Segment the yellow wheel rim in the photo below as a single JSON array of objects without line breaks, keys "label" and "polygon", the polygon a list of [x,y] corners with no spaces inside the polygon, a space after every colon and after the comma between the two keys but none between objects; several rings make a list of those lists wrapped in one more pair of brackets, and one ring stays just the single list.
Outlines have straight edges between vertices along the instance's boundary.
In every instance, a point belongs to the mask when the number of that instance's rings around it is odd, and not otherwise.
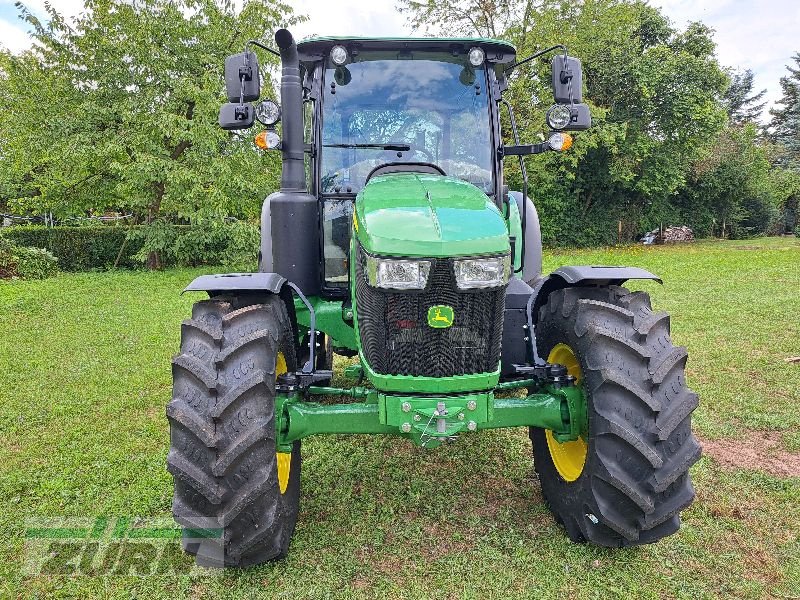
[{"label": "yellow wheel rim", "polygon": [[[587,454],[587,444],[583,438],[562,443],[557,441],[551,430],[546,430],[545,435],[551,458],[557,471],[562,478],[569,482],[577,480],[582,473]],[[576,383],[580,384],[582,377],[582,373],[579,361],[571,347],[566,344],[559,343],[550,351],[547,361],[551,363],[564,365],[567,369],[569,375],[575,377]]]},{"label": "yellow wheel rim", "polygon": [[[284,494],[288,486],[291,467],[291,453],[276,452],[277,462],[277,468],[280,493]],[[276,378],[288,371],[286,360],[283,353],[277,353],[275,372]]]}]

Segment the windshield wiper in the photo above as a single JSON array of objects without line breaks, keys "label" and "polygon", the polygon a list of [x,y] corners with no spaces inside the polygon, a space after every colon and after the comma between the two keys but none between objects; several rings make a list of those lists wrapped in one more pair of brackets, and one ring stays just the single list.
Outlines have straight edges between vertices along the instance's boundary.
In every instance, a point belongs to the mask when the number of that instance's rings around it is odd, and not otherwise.
[{"label": "windshield wiper", "polygon": [[337,144],[323,144],[323,147],[344,148],[369,148],[399,151],[409,151],[411,145],[399,143],[387,143],[383,144],[363,143],[357,143],[351,144],[339,143]]}]

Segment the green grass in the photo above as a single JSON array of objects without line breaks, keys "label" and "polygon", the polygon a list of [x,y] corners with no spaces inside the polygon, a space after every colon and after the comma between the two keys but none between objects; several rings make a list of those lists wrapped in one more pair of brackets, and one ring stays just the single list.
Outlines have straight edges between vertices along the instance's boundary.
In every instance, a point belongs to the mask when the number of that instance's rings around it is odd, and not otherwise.
[{"label": "green grass", "polygon": [[[198,577],[23,577],[24,519],[39,516],[169,516],[172,482],[164,467],[168,441],[164,407],[170,396],[170,358],[178,346],[179,322],[188,315],[193,297],[178,292],[200,269],[153,273],[131,272],[63,275],[47,281],[0,283],[0,494],[5,508],[0,513],[0,597],[250,597],[321,598],[334,597],[487,598],[571,595],[579,597],[800,597],[800,482],[752,470],[724,471],[706,457],[692,469],[698,499],[684,515],[681,532],[655,545],[620,551],[571,544],[550,517],[532,473],[527,432],[514,430],[485,432],[429,452],[401,440],[377,437],[330,437],[305,441],[301,514],[290,555],[285,561],[252,569]],[[800,450],[800,366],[783,360],[800,354],[800,242],[785,238],[738,242],[705,242],[688,246],[563,252],[546,257],[546,268],[572,263],[636,264],[661,275],[666,284],[632,284],[651,293],[656,307],[671,312],[674,341],[689,347],[689,381],[702,397],[695,421],[699,436],[741,438],[755,430],[780,430],[786,450]]]}]

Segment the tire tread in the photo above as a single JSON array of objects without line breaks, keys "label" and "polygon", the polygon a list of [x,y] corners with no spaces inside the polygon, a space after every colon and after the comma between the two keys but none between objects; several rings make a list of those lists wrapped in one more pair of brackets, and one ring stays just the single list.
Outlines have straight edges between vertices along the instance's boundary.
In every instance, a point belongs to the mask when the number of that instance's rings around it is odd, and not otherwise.
[{"label": "tire tread", "polygon": [[[537,466],[546,501],[573,541],[584,539],[603,546],[627,546],[653,542],[677,530],[680,512],[691,504],[694,494],[687,470],[699,459],[701,450],[690,429],[690,416],[698,404],[698,396],[687,388],[683,373],[688,355],[686,348],[672,346],[669,335],[669,314],[652,311],[649,295],[643,292],[630,292],[619,286],[592,288],[569,288],[552,292],[538,314],[537,339],[542,356],[558,341],[571,342],[581,360],[585,388],[591,400],[589,452],[583,475],[573,483],[566,482],[557,475],[546,447],[542,430],[532,430]],[[597,524],[587,517],[593,512],[599,519]]]}]

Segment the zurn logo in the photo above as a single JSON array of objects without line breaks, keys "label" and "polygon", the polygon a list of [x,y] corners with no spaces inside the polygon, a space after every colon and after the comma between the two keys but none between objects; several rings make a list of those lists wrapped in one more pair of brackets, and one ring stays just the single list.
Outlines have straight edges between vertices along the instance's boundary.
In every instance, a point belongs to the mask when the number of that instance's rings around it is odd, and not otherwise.
[{"label": "zurn logo", "polygon": [[[28,577],[47,576],[121,576],[208,575],[218,572],[197,567],[192,557],[181,550],[181,530],[171,517],[154,518],[121,517],[111,518],[99,517],[95,518],[51,518],[26,520],[23,570]],[[222,538],[222,529],[209,521],[208,526],[195,530],[185,542],[196,542],[214,548],[213,540]]]},{"label": "zurn logo", "polygon": [[428,308],[427,319],[428,325],[433,328],[447,328],[453,325],[454,321],[454,311],[452,307],[445,305],[435,305]]}]

